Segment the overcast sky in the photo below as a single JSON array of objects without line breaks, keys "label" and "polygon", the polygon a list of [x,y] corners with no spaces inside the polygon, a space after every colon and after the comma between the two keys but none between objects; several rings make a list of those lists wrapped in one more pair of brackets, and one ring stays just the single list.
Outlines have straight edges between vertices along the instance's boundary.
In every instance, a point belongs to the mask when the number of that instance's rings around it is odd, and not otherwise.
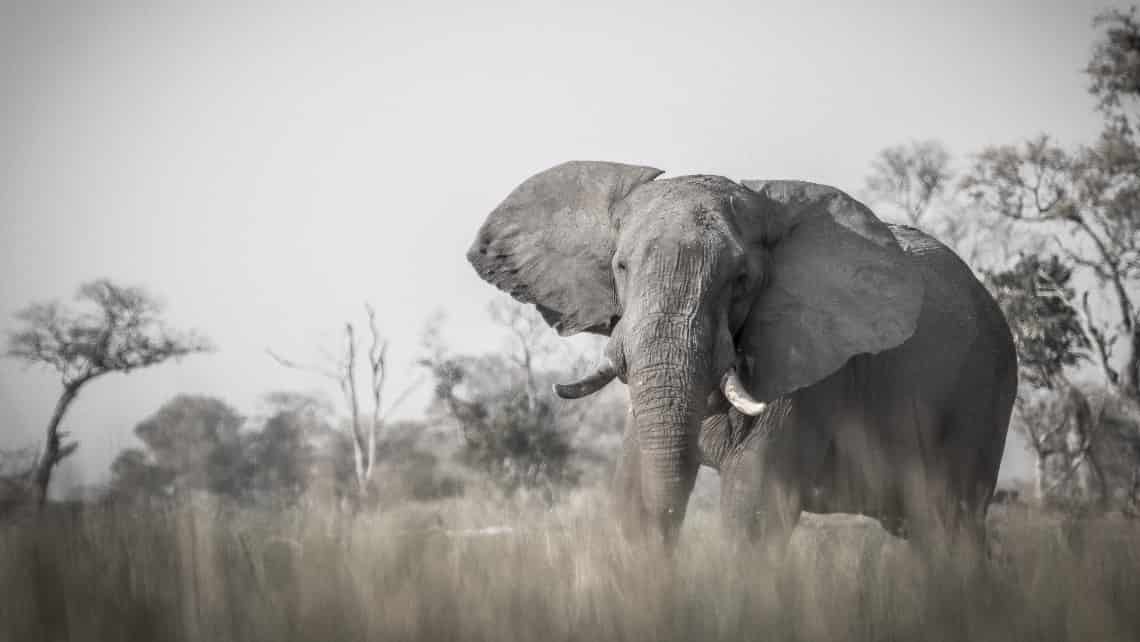
[{"label": "overcast sky", "polygon": [[[882,147],[919,138],[940,138],[960,159],[988,144],[1013,142],[1047,131],[1068,145],[1091,139],[1099,127],[1081,73],[1095,36],[1089,20],[1106,5],[1068,0],[858,3],[753,2],[613,3],[366,2],[136,4],[0,1],[0,329],[9,327],[12,312],[36,299],[70,297],[80,282],[102,276],[145,287],[164,298],[172,324],[199,329],[218,343],[218,352],[126,376],[111,375],[86,387],[66,422],[83,444],[62,475],[65,483],[104,480],[113,454],[135,443],[132,426],[177,393],[212,394],[251,414],[266,390],[313,388],[315,380],[275,365],[263,352],[267,346],[300,358],[314,357],[366,300],[377,304],[384,333],[392,339],[393,391],[414,379],[420,329],[436,309],[446,312],[445,337],[456,350],[483,351],[501,342],[484,309],[497,292],[476,277],[463,255],[484,215],[527,175],[569,159],[613,160],[657,166],[671,174],[712,173],[737,178],[801,178],[858,192],[872,156]],[[36,443],[59,390],[55,374],[0,362],[0,447]],[[420,414],[427,396],[426,387],[401,413]]]}]

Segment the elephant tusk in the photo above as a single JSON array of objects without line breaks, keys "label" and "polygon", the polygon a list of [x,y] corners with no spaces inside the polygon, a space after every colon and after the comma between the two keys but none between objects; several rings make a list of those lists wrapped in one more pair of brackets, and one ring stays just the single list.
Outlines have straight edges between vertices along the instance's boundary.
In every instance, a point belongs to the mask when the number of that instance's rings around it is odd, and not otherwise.
[{"label": "elephant tusk", "polygon": [[577,399],[595,393],[611,381],[617,376],[617,369],[607,357],[601,366],[594,372],[574,382],[566,384],[554,384],[553,389],[556,395],[564,399]]},{"label": "elephant tusk", "polygon": [[722,377],[721,386],[723,393],[732,406],[745,415],[757,416],[766,410],[767,404],[754,399],[743,386],[735,367],[730,367]]}]

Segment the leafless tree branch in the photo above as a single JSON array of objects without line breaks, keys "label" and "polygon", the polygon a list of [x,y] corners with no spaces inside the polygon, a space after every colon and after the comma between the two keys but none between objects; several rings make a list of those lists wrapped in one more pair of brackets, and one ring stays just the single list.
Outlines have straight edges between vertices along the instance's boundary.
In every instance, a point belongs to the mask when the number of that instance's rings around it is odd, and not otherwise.
[{"label": "leafless tree branch", "polygon": [[1119,376],[1118,372],[1112,367],[1111,362],[1112,343],[1103,327],[1096,322],[1092,314],[1089,302],[1089,295],[1087,291],[1082,294],[1080,312],[1082,320],[1082,325],[1090,342],[1096,349],[1102,371],[1109,383],[1115,384]]},{"label": "leafless tree branch", "polygon": [[[326,359],[334,364],[333,368],[321,367],[289,360],[267,349],[267,353],[283,366],[316,374],[335,382],[342,394],[349,409],[354,469],[360,495],[368,494],[375,465],[378,434],[384,421],[383,404],[383,391],[387,383],[388,367],[388,344],[380,334],[376,312],[372,305],[365,304],[369,327],[370,341],[367,358],[370,381],[369,389],[372,405],[369,422],[362,421],[356,374],[358,363],[358,340],[353,322],[345,322],[342,356],[336,357],[323,348],[319,349]],[[397,403],[401,402],[412,391],[413,385],[402,394]]]}]

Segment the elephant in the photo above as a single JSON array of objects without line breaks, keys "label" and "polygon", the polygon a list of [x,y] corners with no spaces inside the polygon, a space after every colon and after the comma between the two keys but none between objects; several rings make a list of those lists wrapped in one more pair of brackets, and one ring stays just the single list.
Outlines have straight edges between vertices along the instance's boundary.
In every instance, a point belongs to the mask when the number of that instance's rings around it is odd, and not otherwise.
[{"label": "elephant", "polygon": [[857,513],[876,518],[889,532],[903,536],[963,532],[984,538],[984,516],[995,486],[1017,387],[1016,352],[1009,327],[998,305],[966,264],[946,246],[915,228],[883,223],[867,206],[837,188],[796,180],[735,181],[711,174],[661,178],[661,169],[612,162],[572,161],[544,170],[521,183],[484,220],[466,257],[481,278],[523,302],[532,304],[561,336],[584,332],[609,336],[599,367],[579,380],[554,387],[562,398],[583,398],[618,378],[628,386],[630,406],[613,487],[624,532],[654,533],[671,548],[678,535],[700,465],[720,472],[723,522],[744,541],[786,542],[803,511]]}]

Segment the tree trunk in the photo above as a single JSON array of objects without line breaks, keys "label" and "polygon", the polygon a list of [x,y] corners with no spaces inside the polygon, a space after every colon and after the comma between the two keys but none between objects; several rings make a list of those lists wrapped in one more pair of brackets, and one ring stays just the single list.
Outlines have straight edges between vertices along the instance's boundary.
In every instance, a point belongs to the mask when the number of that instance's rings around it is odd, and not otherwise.
[{"label": "tree trunk", "polygon": [[1140,325],[1133,324],[1128,341],[1128,351],[1118,387],[1121,394],[1132,401],[1140,402]]},{"label": "tree trunk", "polygon": [[47,426],[44,446],[38,459],[33,479],[36,503],[41,508],[45,505],[53,472],[56,465],[75,450],[78,444],[72,443],[65,445],[61,444],[62,439],[59,429],[62,419],[79,392],[79,384],[66,384]]},{"label": "tree trunk", "polygon": [[1047,472],[1046,468],[1048,455],[1040,451],[1035,451],[1035,494],[1041,506],[1046,503],[1046,476]]},{"label": "tree trunk", "polygon": [[1092,478],[1096,485],[1095,491],[1096,497],[1095,503],[1098,509],[1102,511],[1107,510],[1110,499],[1110,491],[1098,456],[1095,452],[1091,443],[1086,454],[1086,463],[1089,469]]}]

